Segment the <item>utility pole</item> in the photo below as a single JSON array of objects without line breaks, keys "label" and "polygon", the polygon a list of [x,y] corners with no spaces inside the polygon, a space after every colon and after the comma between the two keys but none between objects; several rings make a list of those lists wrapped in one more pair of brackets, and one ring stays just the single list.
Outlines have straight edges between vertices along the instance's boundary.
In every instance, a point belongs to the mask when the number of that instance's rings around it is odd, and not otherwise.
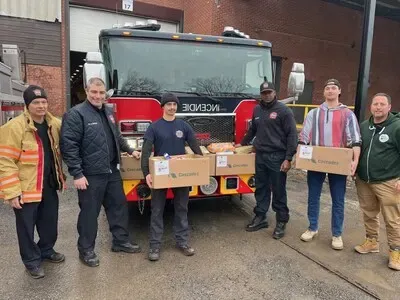
[{"label": "utility pole", "polygon": [[364,19],[362,41],[360,57],[360,61],[358,75],[357,89],[355,105],[355,114],[359,122],[364,121],[365,117],[365,112],[368,94],[369,82],[370,67],[373,39],[374,27],[376,4],[376,0],[365,0],[364,15]]}]

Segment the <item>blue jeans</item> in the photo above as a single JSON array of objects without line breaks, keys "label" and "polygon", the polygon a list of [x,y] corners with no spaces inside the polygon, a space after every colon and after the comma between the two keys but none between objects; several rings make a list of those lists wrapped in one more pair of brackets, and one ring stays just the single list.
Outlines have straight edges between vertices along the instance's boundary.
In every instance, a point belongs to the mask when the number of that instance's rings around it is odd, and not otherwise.
[{"label": "blue jeans", "polygon": [[[332,208],[331,225],[332,235],[337,237],[341,235],[343,230],[344,214],[344,207],[347,175],[328,174],[329,184],[332,201]],[[309,192],[308,197],[308,217],[310,225],[308,230],[314,231],[318,230],[318,224],[320,205],[320,197],[323,183],[327,174],[313,171],[308,171],[307,175],[308,189]]]}]

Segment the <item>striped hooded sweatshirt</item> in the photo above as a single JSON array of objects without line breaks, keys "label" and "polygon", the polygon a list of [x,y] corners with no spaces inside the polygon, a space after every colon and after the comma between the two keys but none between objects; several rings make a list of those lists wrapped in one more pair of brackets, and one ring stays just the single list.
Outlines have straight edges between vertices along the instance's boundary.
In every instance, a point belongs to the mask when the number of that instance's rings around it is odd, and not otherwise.
[{"label": "striped hooded sweatshirt", "polygon": [[334,147],[349,148],[361,145],[361,138],[360,131],[357,119],[353,112],[345,105],[341,104],[334,108],[328,108],[328,104],[324,103],[317,108],[311,110],[304,121],[303,128],[299,136],[299,143],[303,144],[307,144],[315,146]]}]

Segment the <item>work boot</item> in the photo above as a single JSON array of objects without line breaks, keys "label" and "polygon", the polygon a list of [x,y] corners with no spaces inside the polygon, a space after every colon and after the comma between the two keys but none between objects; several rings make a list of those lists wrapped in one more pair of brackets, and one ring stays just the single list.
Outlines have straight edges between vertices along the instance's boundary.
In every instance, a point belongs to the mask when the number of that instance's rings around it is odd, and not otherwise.
[{"label": "work boot", "polygon": [[63,254],[56,252],[55,252],[52,254],[47,256],[43,256],[42,259],[53,263],[60,263],[64,261],[65,260],[65,256]]},{"label": "work boot", "polygon": [[79,256],[80,260],[86,265],[90,267],[95,267],[99,266],[99,260],[97,256],[94,251],[85,251],[79,254]]},{"label": "work boot", "polygon": [[181,246],[182,245],[177,245],[177,248],[186,256],[192,256],[196,253],[195,252],[194,248],[190,247],[189,245],[185,245]]},{"label": "work boot", "polygon": [[303,241],[308,242],[312,240],[313,238],[317,236],[318,232],[318,230],[316,231],[312,231],[308,229],[308,230],[301,235],[300,239]]},{"label": "work boot", "polygon": [[400,271],[400,249],[393,249],[395,250],[390,249],[389,254],[389,262],[388,267],[394,270],[399,271]]},{"label": "work boot", "polygon": [[285,231],[286,223],[282,222],[277,222],[276,226],[273,233],[273,238],[275,239],[279,239],[283,237],[284,237]]},{"label": "work boot", "polygon": [[160,258],[160,249],[158,248],[150,248],[149,251],[148,255],[148,259],[151,261],[158,261]]},{"label": "work boot", "polygon": [[360,245],[355,246],[355,251],[361,254],[374,253],[379,253],[379,245],[376,239],[377,238],[369,238],[367,237],[364,242]]},{"label": "work boot", "polygon": [[127,243],[119,244],[113,244],[111,249],[113,252],[117,252],[134,253],[140,253],[141,251],[141,249],[139,245],[135,243],[125,242]]},{"label": "work boot", "polygon": [[35,279],[39,279],[45,277],[45,274],[43,268],[41,266],[37,266],[37,267],[30,268],[26,268],[27,273],[33,278]]},{"label": "work boot", "polygon": [[334,250],[342,250],[344,246],[343,245],[342,237],[340,236],[336,237],[334,236],[332,237],[332,241],[331,245]]},{"label": "work boot", "polygon": [[253,219],[251,223],[247,225],[246,230],[246,231],[250,232],[257,231],[263,228],[268,228],[268,223],[265,215],[256,215]]}]

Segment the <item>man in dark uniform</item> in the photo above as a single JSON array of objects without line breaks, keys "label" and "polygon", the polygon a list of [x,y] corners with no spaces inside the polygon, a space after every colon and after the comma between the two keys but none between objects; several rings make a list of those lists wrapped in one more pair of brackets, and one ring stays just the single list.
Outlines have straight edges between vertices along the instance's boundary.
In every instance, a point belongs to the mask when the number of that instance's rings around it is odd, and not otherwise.
[{"label": "man in dark uniform", "polygon": [[106,92],[104,82],[99,78],[93,78],[88,81],[86,91],[87,97],[86,101],[74,107],[64,115],[61,133],[61,149],[64,160],[68,167],[71,175],[74,179],[74,185],[78,190],[80,212],[77,226],[79,235],[78,244],[79,256],[82,262],[91,267],[99,266],[99,260],[94,250],[98,227],[97,219],[102,205],[104,206],[113,240],[111,250],[116,252],[136,253],[142,251],[137,244],[133,244],[129,241],[128,224],[128,210],[126,198],[123,190],[122,181],[119,169],[120,159],[120,150],[128,153],[139,159],[141,155],[129,146],[117,128],[112,110],[104,105]]},{"label": "man in dark uniform", "polygon": [[271,190],[272,192],[272,207],[276,214],[276,226],[272,236],[276,239],[281,239],[284,235],[286,224],[289,220],[289,210],[287,206],[287,202],[286,183],[287,173],[291,167],[291,161],[293,156],[296,152],[297,142],[297,134],[296,123],[292,111],[284,104],[277,100],[275,88],[273,83],[263,82],[260,87],[261,100],[259,105],[255,107],[253,114],[251,126],[242,141],[241,145],[247,145],[254,139],[253,145],[256,151],[256,192],[255,190],[256,206],[254,209],[255,216],[251,223],[247,225],[246,231],[256,231],[262,228],[267,228],[268,224],[266,218],[266,214],[269,208],[271,200]]},{"label": "man in dark uniform", "polygon": [[[45,274],[41,266],[41,260],[47,260],[54,263],[63,262],[65,258],[63,254],[56,252],[54,248],[58,233],[58,214],[59,202],[57,190],[65,188],[58,146],[60,133],[61,121],[49,113],[47,95],[42,87],[31,85],[24,91],[23,96],[26,106],[25,113],[13,119],[0,128],[0,190],[4,195],[4,199],[14,208],[20,253],[23,262],[29,275],[35,279],[42,278]],[[40,238],[38,242],[34,242],[34,234],[35,226]]]},{"label": "man in dark uniform", "polygon": [[[179,102],[177,96],[171,93],[162,94],[161,101],[161,106],[163,109],[163,117],[152,124],[148,129],[144,137],[144,143],[142,149],[142,169],[148,185],[152,188],[152,178],[149,169],[149,158],[154,144],[154,156],[162,156],[165,154],[172,155],[180,155],[185,154],[185,143],[187,142],[195,154],[203,155],[195,137],[193,129],[184,121],[176,118],[175,116]],[[174,221],[174,229],[177,246],[186,256],[192,256],[195,252],[193,248],[189,246],[188,242],[189,236],[189,228],[187,215],[188,211],[189,191],[189,187],[172,188],[174,195],[174,208],[175,212]],[[151,212],[150,238],[149,261],[155,261],[159,260],[161,243],[164,229],[163,220],[163,215],[166,199],[167,189],[152,189]]]}]

